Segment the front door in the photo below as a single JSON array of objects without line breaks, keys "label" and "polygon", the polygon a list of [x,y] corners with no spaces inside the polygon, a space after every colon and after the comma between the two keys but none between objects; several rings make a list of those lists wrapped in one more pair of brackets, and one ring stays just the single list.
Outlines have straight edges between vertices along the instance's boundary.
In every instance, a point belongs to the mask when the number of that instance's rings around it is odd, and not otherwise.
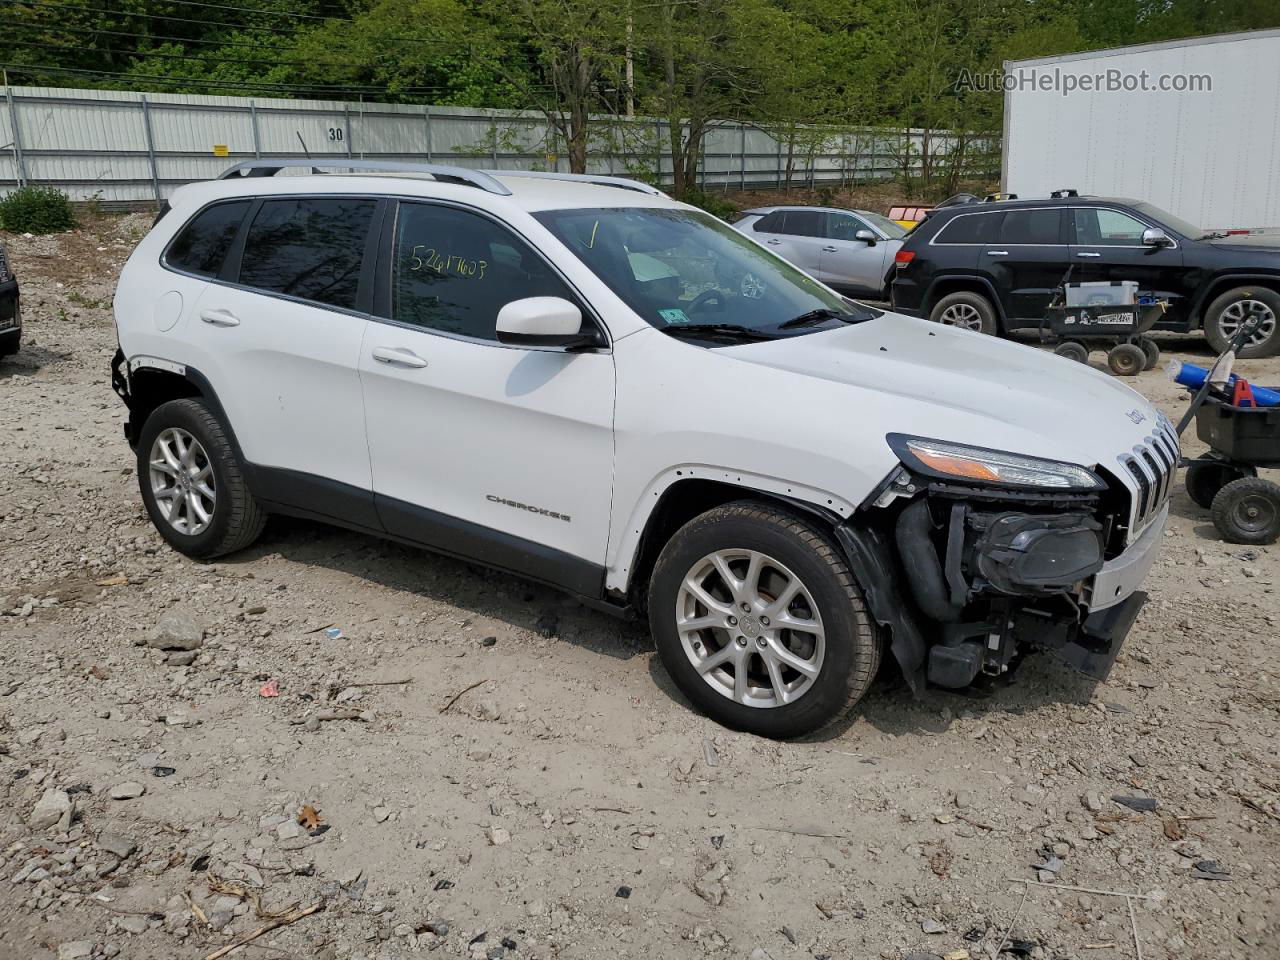
[{"label": "front door", "polygon": [[1033,208],[1005,211],[996,239],[983,245],[979,257],[979,269],[991,277],[1003,301],[1009,327],[1036,325],[1043,319],[1056,290],[1061,284],[1067,269],[1069,258],[1061,208]]},{"label": "front door", "polygon": [[1183,269],[1183,252],[1178,246],[1150,246],[1142,244],[1142,235],[1149,225],[1124,212],[1108,208],[1075,208],[1071,211],[1073,221],[1072,282],[1111,281],[1136,281],[1140,292],[1171,303],[1171,314],[1181,315],[1187,307],[1187,299],[1195,290],[1194,279]]},{"label": "front door", "polygon": [[613,354],[510,347],[496,341],[496,313],[508,302],[530,296],[560,296],[582,305],[581,299],[543,258],[507,227],[479,213],[443,204],[401,201],[385,242],[389,293],[366,337],[360,362],[377,512],[390,533],[587,594],[597,592],[602,582],[612,492],[614,381]]},{"label": "front door", "polygon": [[769,227],[756,238],[774,252],[813,277],[821,279],[821,265],[822,247],[826,245],[825,234],[825,213],[815,210],[793,210],[789,209],[772,213],[763,225]]},{"label": "front door", "polygon": [[881,239],[871,243],[856,238],[856,232],[867,229],[874,235],[879,236],[866,222],[851,214],[828,213],[828,239],[822,248],[820,267],[822,281],[839,290],[878,295],[884,289],[888,270],[887,255],[890,246]]}]

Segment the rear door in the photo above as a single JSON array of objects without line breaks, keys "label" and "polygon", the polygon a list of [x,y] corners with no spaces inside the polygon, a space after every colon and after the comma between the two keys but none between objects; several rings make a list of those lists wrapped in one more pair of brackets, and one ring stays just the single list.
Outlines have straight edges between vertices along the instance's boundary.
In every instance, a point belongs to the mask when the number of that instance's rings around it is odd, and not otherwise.
[{"label": "rear door", "polygon": [[991,277],[1003,300],[1007,327],[1036,325],[1042,320],[1056,290],[1061,284],[1071,258],[1067,241],[1064,209],[1056,207],[1005,210],[995,239],[980,246],[979,268]]},{"label": "rear door", "polygon": [[1138,283],[1140,293],[1151,293],[1158,299],[1176,301],[1194,292],[1193,280],[1183,268],[1183,250],[1178,246],[1160,247],[1143,245],[1141,240],[1144,229],[1155,226],[1119,209],[1097,207],[1077,207],[1070,210],[1072,235],[1071,257],[1073,282],[1130,280]]},{"label": "rear door", "polygon": [[758,224],[755,231],[756,239],[787,260],[807,273],[819,279],[822,248],[826,243],[826,231],[825,212],[818,210],[784,210],[773,212]]},{"label": "rear door", "polygon": [[879,295],[883,289],[888,270],[891,245],[879,238],[873,244],[856,238],[857,231],[868,230],[878,238],[880,234],[861,218],[851,213],[827,213],[827,242],[822,246],[819,279],[837,289],[847,292]]},{"label": "rear door", "polygon": [[372,489],[358,366],[372,292],[373,237],[385,202],[365,197],[275,197],[255,202],[220,274],[200,295],[187,333],[205,359],[203,371],[213,385],[247,460],[262,470],[264,498],[311,507],[323,491],[355,493]]}]

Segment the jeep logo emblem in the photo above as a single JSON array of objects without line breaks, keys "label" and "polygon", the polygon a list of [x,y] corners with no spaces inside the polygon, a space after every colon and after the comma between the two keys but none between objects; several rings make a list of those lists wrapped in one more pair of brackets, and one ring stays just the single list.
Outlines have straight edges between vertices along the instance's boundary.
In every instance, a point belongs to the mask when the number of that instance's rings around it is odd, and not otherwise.
[{"label": "jeep logo emblem", "polygon": [[1129,419],[1136,425],[1140,424],[1147,419],[1145,415],[1135,408],[1126,414]]}]

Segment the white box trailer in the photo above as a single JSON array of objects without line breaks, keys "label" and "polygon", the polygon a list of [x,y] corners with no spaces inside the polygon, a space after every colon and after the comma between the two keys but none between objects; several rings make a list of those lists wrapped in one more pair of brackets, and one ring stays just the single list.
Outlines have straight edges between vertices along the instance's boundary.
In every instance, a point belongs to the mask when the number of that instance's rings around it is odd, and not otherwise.
[{"label": "white box trailer", "polygon": [[1280,229],[1280,29],[1211,36],[1005,63],[1002,191],[1023,197],[1047,195],[1052,189],[1075,188],[1082,194],[1144,199],[1190,222],[1211,230]]}]

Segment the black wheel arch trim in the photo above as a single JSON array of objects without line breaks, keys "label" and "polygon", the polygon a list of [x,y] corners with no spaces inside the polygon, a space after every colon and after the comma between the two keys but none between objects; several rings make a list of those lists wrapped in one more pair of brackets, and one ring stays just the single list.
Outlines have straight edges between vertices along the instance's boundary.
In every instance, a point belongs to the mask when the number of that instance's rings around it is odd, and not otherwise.
[{"label": "black wheel arch trim", "polygon": [[1263,284],[1270,290],[1280,295],[1280,273],[1273,274],[1241,273],[1226,272],[1217,274],[1205,281],[1202,285],[1188,312],[1189,329],[1203,328],[1206,317],[1205,312],[1212,301],[1233,286],[1255,283]]},{"label": "black wheel arch trim", "polygon": [[952,292],[963,292],[963,288],[939,294],[936,288],[953,283],[975,283],[984,288],[1001,325],[1005,324],[1006,316],[1003,305],[992,282],[986,277],[975,274],[958,274],[952,273],[934,277],[926,289],[921,302],[920,313],[922,317],[927,317],[938,300]]}]

